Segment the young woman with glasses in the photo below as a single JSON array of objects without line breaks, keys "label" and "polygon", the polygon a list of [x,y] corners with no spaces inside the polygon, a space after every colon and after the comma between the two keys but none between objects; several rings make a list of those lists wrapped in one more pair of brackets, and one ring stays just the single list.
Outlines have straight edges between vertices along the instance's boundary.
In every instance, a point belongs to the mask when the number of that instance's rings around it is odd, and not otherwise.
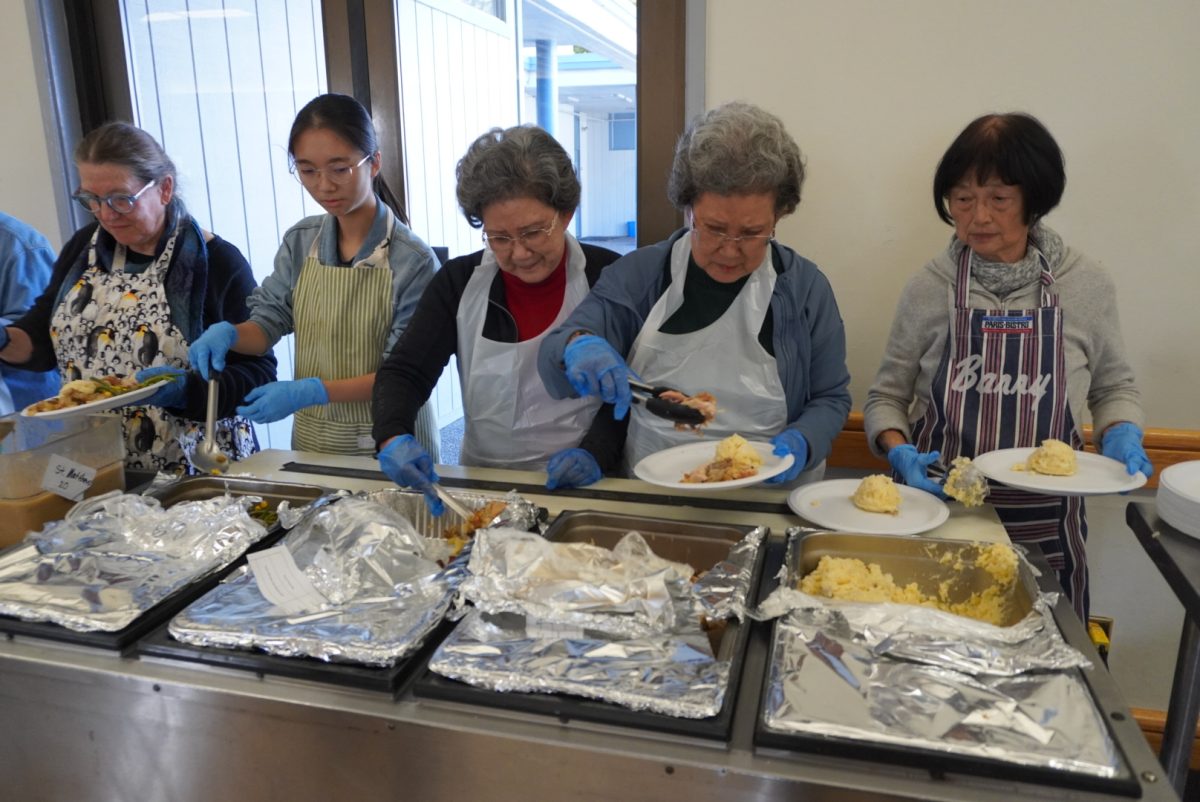
[{"label": "young woman with glasses", "polygon": [[[629,374],[635,371],[646,384],[676,388],[685,393],[711,392],[717,399],[718,413],[703,435],[710,440],[734,434],[773,442],[775,454],[795,456],[792,468],[768,481],[780,483],[819,478],[824,460],[850,409],[843,326],[831,287],[816,265],[772,239],[779,220],[797,208],[804,174],[800,150],[777,117],[746,103],[730,103],[701,115],[678,142],[667,192],[674,204],[688,216],[689,224],[664,242],[634,251],[612,266],[587,299],[542,343],[538,368],[553,397],[596,396],[615,404],[615,414],[623,418],[630,409]],[[697,438],[636,406],[632,411],[625,447],[626,471],[647,455]]]},{"label": "young woman with glasses", "polygon": [[[73,198],[97,219],[74,234],[63,248],[54,267],[49,286],[26,315],[0,332],[0,360],[37,371],[57,366],[64,381],[136,374],[140,380],[166,373],[173,378],[147,399],[112,413],[124,416],[126,434],[126,468],[141,471],[181,471],[188,467],[187,456],[203,433],[208,385],[189,365],[188,348],[206,328],[220,322],[231,327],[247,319],[247,297],[256,285],[248,263],[235,246],[204,230],[188,213],[178,193],[176,167],[151,135],[127,123],[106,123],[85,136],[74,152],[81,185]],[[232,357],[222,376],[217,431],[210,434],[224,451],[239,459],[258,449],[250,423],[235,416],[235,406],[253,389],[274,380],[276,363],[271,353]]]},{"label": "young woman with glasses", "polygon": [[[451,356],[457,354],[465,408],[465,436],[460,457],[463,465],[542,469],[553,454],[566,453],[550,465],[550,487],[580,485],[599,480],[601,464],[615,467],[619,457],[619,435],[602,431],[615,428],[612,412],[598,414],[600,399],[552,400],[535,371],[537,348],[546,332],[570,313],[617,255],[603,248],[580,244],[568,231],[582,192],[568,154],[550,134],[536,127],[520,126],[484,133],[470,147],[457,166],[457,198],[469,224],[482,230],[484,249],[448,262],[432,281],[400,343],[382,367],[374,393],[375,429],[383,469],[395,482],[423,490],[435,513],[442,506],[430,488],[436,480],[431,461],[413,438],[415,412],[431,392]],[[588,430],[596,421],[600,430]]]},{"label": "young woman with glasses", "polygon": [[[224,367],[227,353],[265,353],[282,337],[295,331],[295,380],[274,382],[252,392],[239,410],[254,422],[269,423],[295,414],[292,444],[298,450],[357,455],[375,454],[370,400],[378,366],[397,343],[437,265],[434,252],[407,227],[405,214],[380,178],[381,158],[374,126],[365,108],[350,96],[329,93],[312,100],[299,112],[290,132],[288,147],[294,176],[327,214],[307,218],[288,229],[276,257],[274,271],[250,298],[250,319],[237,325],[212,326],[191,348],[191,358],[204,374]],[[437,455],[438,433],[432,411],[424,407],[416,417],[415,433],[431,454]]]}]

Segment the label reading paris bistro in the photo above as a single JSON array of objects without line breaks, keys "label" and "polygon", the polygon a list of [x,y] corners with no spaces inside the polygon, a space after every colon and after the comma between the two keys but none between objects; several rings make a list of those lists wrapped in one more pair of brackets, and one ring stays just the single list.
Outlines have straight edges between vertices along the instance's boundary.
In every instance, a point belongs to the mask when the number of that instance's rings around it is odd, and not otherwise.
[{"label": "label reading paris bistro", "polygon": [[43,476],[41,485],[43,489],[72,501],[79,501],[94,481],[97,470],[61,456],[55,455],[50,458]]}]

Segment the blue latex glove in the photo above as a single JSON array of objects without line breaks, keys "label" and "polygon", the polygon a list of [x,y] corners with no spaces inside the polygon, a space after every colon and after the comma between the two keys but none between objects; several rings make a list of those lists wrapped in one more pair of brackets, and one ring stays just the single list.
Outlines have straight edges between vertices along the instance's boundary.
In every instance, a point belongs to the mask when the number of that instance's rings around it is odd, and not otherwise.
[{"label": "blue latex glove", "polygon": [[599,465],[591,453],[581,448],[570,448],[559,451],[550,458],[547,465],[548,479],[545,486],[550,490],[580,487],[592,484],[602,478],[602,472]]},{"label": "blue latex glove", "polygon": [[237,413],[256,423],[269,423],[280,420],[303,408],[314,405],[329,403],[328,395],[323,383],[318,377],[312,377],[294,381],[277,381],[254,388],[246,396],[244,405],[237,407]]},{"label": "blue latex glove", "polygon": [[567,377],[572,387],[580,396],[597,395],[605,402],[615,404],[614,417],[618,420],[623,419],[628,413],[632,398],[629,382],[631,372],[621,355],[604,339],[595,335],[583,335],[570,342],[563,353]]},{"label": "blue latex glove", "polygon": [[407,434],[392,439],[380,452],[378,456],[383,472],[396,484],[423,492],[427,507],[433,516],[440,517],[444,512],[444,504],[433,489],[433,484],[439,481],[431,458],[422,446],[418,443],[413,435]]},{"label": "blue latex glove", "polygon": [[228,322],[219,322],[208,328],[189,347],[189,362],[207,382],[210,377],[210,370],[221,371],[226,367],[226,354],[237,342],[238,334],[234,325]]},{"label": "blue latex glove", "polygon": [[0,326],[0,350],[3,350],[10,343],[10,336],[7,330],[7,326]]},{"label": "blue latex glove", "polygon": [[1122,422],[1111,425],[1102,435],[1101,452],[1103,456],[1122,462],[1130,475],[1141,472],[1148,478],[1153,474],[1153,467],[1143,447],[1143,433],[1139,427],[1129,422]]},{"label": "blue latex glove", "polygon": [[800,432],[794,429],[785,429],[770,440],[774,447],[773,452],[776,456],[784,457],[789,454],[793,455],[795,461],[787,470],[766,480],[766,484],[779,484],[792,481],[802,472],[807,462],[809,451],[806,439]]},{"label": "blue latex glove", "polygon": [[184,406],[186,398],[186,382],[187,370],[166,366],[155,366],[138,371],[135,377],[139,382],[162,375],[169,375],[173,378],[169,381],[164,381],[157,385],[157,390],[147,398],[132,403],[139,406],[150,406],[176,408]]},{"label": "blue latex glove", "polygon": [[928,478],[927,467],[940,459],[940,452],[921,453],[910,443],[891,448],[887,453],[889,463],[905,485],[928,492],[944,500],[948,498],[943,491],[940,484]]}]

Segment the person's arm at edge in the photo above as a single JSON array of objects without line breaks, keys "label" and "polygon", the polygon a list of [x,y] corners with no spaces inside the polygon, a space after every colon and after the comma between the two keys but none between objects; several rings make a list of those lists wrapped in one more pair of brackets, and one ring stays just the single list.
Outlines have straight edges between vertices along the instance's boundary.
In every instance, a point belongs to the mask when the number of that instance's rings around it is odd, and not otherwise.
[{"label": "person's arm at edge", "polygon": [[52,341],[49,334],[51,318],[63,283],[68,273],[86,246],[95,228],[94,224],[85,227],[73,235],[60,252],[52,271],[50,282],[28,311],[8,327],[12,341],[0,354],[0,358],[7,363],[29,370],[41,371],[57,368],[57,361]]}]

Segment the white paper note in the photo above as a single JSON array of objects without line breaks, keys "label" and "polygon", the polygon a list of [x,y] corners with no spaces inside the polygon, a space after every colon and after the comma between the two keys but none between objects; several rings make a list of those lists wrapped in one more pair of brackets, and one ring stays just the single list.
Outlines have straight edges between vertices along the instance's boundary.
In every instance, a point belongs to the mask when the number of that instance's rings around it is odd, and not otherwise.
[{"label": "white paper note", "polygon": [[73,501],[79,501],[93,483],[97,470],[61,456],[55,455],[50,458],[42,479],[42,489]]},{"label": "white paper note", "polygon": [[308,578],[297,566],[290,552],[282,545],[248,555],[249,566],[262,595],[289,616],[318,610],[329,601],[316,589]]}]

